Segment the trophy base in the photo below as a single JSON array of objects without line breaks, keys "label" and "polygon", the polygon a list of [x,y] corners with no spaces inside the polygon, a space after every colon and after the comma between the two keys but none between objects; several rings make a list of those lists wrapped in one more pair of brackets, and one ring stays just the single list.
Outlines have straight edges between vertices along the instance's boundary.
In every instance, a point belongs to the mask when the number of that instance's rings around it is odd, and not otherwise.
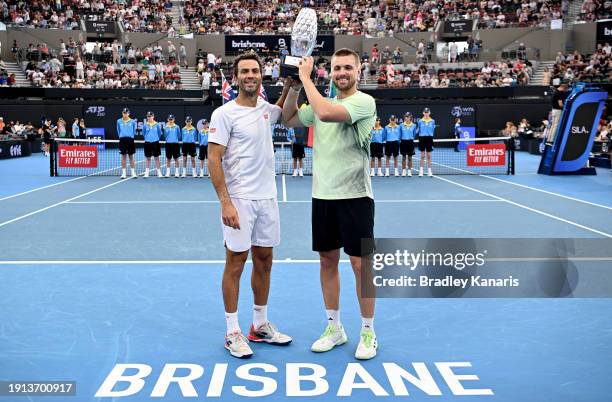
[{"label": "trophy base", "polygon": [[299,71],[298,67],[302,57],[290,56],[292,55],[287,55],[282,58],[280,68],[280,77],[290,77],[296,81],[300,81],[299,76]]}]

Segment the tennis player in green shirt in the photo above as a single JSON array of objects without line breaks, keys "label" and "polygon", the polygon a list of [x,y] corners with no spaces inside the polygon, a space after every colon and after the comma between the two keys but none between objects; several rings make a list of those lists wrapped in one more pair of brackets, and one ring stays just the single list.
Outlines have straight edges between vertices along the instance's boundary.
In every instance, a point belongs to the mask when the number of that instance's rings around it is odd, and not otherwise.
[{"label": "tennis player in green shirt", "polygon": [[[303,57],[299,69],[301,83],[293,82],[283,109],[283,124],[288,127],[314,126],[312,212],[312,226],[313,250],[319,252],[321,284],[328,324],[323,334],[310,348],[315,352],[326,352],[348,340],[340,320],[339,307],[339,291],[340,287],[338,267],[341,247],[349,256],[356,280],[356,289],[362,317],[360,340],[355,355],[356,359],[371,359],[376,355],[377,343],[373,325],[375,299],[361,297],[361,281],[362,257],[374,251],[361,249],[361,238],[374,238],[374,204],[370,173],[369,151],[371,132],[375,122],[376,110],[375,100],[370,96],[357,90],[357,83],[361,72],[359,55],[351,49],[340,49],[333,54],[331,62],[331,77],[337,89],[337,98],[327,99],[319,93],[310,77],[314,66],[312,57]],[[297,99],[303,87],[310,105],[298,110]]]}]

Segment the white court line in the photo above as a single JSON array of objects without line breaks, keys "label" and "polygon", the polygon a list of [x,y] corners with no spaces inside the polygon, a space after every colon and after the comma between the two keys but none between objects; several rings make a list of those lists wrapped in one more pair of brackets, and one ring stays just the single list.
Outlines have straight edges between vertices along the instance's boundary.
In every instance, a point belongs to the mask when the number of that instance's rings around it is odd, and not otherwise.
[{"label": "white court line", "polygon": [[34,192],[40,190],[56,186],[84,178],[88,176],[82,176],[80,177],[79,177],[63,181],[49,185],[32,189],[21,193],[15,194],[1,198],[0,197],[0,201],[4,201],[5,200],[23,195]]},{"label": "white court line", "polygon": [[600,204],[595,203],[569,196],[545,190],[540,189],[526,185],[513,182],[486,175],[480,175],[483,177],[513,185],[524,188],[556,196],[578,202],[610,210],[612,210],[612,207]]},{"label": "white court line", "polygon": [[[480,174],[466,170],[450,166],[432,161],[432,164],[443,166],[447,168],[467,173],[474,176],[479,176],[513,185],[524,188],[556,196],[578,202],[610,210],[612,210],[612,207],[600,204],[595,203],[573,197],[549,191],[540,189],[530,186],[513,182],[484,174]],[[532,174],[538,174],[536,173],[529,173]]]},{"label": "white court line", "polygon": [[118,184],[129,180],[132,178],[127,178],[129,179],[120,180],[79,195],[57,203],[51,205],[37,210],[29,213],[7,221],[0,223],[0,227],[2,227],[9,224],[20,220],[25,218],[50,209],[74,200],[88,195],[104,189]]},{"label": "white court line", "polygon": [[612,234],[600,231],[560,217],[545,212],[504,198],[463,184],[438,176],[432,176],[435,178],[475,192],[497,199],[541,215],[566,223],[597,234],[610,238],[612,238]]},{"label": "white court line", "polygon": [[287,191],[285,175],[284,173],[282,176],[282,202],[287,202]]},{"label": "white court line", "polygon": [[[151,200],[136,200],[114,201],[76,201],[66,202],[66,204],[218,204],[218,200],[201,200],[197,201],[179,200],[157,200],[159,201]],[[389,200],[379,200],[375,199],[375,203],[427,203],[431,202],[442,203],[465,202],[503,202],[502,200],[492,199],[411,199]],[[311,200],[293,200],[289,201],[281,201],[279,202],[294,203],[311,203]]]},{"label": "white court line", "polygon": [[[183,265],[206,264],[224,264],[226,260],[11,260],[0,261],[0,265],[118,265],[122,264],[147,265],[182,264]],[[318,264],[321,262],[317,259],[275,259],[272,263],[297,264]],[[349,259],[341,259],[339,263],[350,263]],[[250,258],[247,263],[253,263]]]}]

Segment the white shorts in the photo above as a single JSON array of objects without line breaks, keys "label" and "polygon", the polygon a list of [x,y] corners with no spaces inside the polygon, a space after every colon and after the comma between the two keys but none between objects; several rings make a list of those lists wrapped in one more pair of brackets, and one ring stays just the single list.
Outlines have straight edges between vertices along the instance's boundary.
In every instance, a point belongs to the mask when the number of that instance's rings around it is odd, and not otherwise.
[{"label": "white shorts", "polygon": [[240,229],[234,229],[222,223],[224,240],[225,246],[230,250],[236,252],[241,252],[249,250],[251,246],[270,247],[277,246],[280,242],[280,225],[278,204],[276,199],[251,200],[236,198],[231,198],[233,204],[237,211],[239,218]]}]

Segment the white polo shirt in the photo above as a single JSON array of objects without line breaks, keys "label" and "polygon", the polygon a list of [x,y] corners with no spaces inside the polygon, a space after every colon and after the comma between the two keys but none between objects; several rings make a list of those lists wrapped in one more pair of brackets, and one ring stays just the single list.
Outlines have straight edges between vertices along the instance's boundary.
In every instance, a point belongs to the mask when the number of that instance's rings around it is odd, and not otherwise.
[{"label": "white polo shirt", "polygon": [[241,106],[234,101],[229,102],[214,111],[211,118],[209,136],[209,141],[227,147],[222,162],[226,184],[230,197],[253,200],[268,199],[275,199],[277,195],[275,176],[275,166],[272,136],[272,124],[276,123],[281,116],[282,109],[258,97],[257,105],[253,107]]}]

